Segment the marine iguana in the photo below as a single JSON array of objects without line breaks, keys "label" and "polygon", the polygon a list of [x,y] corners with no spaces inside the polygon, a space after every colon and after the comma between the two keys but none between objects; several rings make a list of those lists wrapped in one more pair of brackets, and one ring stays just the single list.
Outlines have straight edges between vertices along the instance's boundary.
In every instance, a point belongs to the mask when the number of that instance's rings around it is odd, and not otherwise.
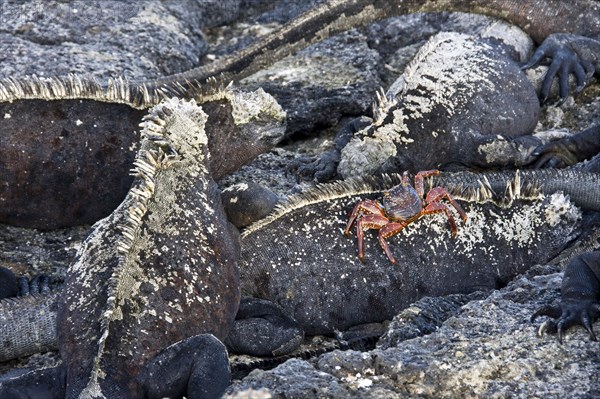
[{"label": "marine iguana", "polygon": [[[9,79],[0,84],[0,99],[3,118],[2,163],[0,168],[8,180],[0,187],[9,186],[12,190],[0,193],[5,214],[0,214],[0,220],[22,226],[49,228],[92,222],[109,213],[124,196],[129,182],[126,171],[135,151],[136,137],[125,137],[133,131],[143,109],[153,105],[170,92],[186,98],[198,97],[198,84],[224,72],[224,79],[237,80],[312,42],[321,40],[336,32],[363,25],[386,17],[414,12],[456,11],[475,12],[502,18],[521,27],[538,41],[549,38],[542,54],[554,57],[561,80],[572,70],[581,78],[579,57],[596,57],[594,51],[583,53],[595,42],[576,36],[561,36],[562,40],[552,40],[549,35],[556,32],[590,36],[597,33],[598,4],[588,0],[580,0],[566,4],[557,0],[541,0],[522,2],[487,0],[450,2],[428,1],[423,2],[401,1],[332,0],[322,4],[255,44],[237,54],[204,67],[154,81],[139,82],[129,85],[117,80],[104,85],[81,78],[67,78],[44,81]],[[215,170],[216,176],[233,169],[274,145],[279,135],[266,133],[266,137],[252,136],[246,141],[255,144],[248,147],[232,144],[229,136],[221,141],[211,139],[212,149],[216,159],[236,159],[227,163],[227,170]],[[44,138],[50,140],[39,145],[36,154],[29,147],[24,159],[21,147]],[[48,126],[55,116],[68,116],[54,127]],[[85,154],[94,153],[94,158],[79,159],[76,154]],[[548,73],[546,80],[551,81],[555,76]],[[48,216],[65,213],[62,218]],[[92,122],[81,115],[93,116]],[[40,126],[45,134],[38,135]],[[35,203],[35,210],[27,203]],[[568,38],[569,47],[564,46]]]},{"label": "marine iguana", "polygon": [[[461,205],[470,217],[459,230],[456,239],[452,240],[444,218],[436,216],[422,218],[407,227],[399,234],[388,239],[398,265],[392,265],[373,239],[366,234],[366,260],[364,264],[357,258],[356,241],[343,235],[349,213],[357,201],[378,196],[385,190],[400,182],[399,177],[333,183],[300,196],[281,206],[269,217],[251,226],[243,232],[240,273],[243,294],[274,301],[298,322],[308,334],[329,334],[359,324],[389,319],[401,309],[420,297],[470,292],[479,289],[492,289],[535,264],[548,261],[576,235],[579,213],[562,194],[538,197],[531,204],[520,198],[530,190],[519,191],[520,183],[514,185],[510,207],[502,207],[492,201],[486,189],[475,190],[475,196],[463,194]],[[486,264],[484,271],[475,267],[482,262]]]},{"label": "marine iguana", "polygon": [[[407,75],[414,74],[402,82],[403,87],[392,87],[384,104],[376,105],[374,121],[367,127],[362,120],[351,143],[347,128],[342,130],[334,149],[326,152],[316,163],[300,167],[300,175],[314,176],[319,181],[329,181],[336,169],[342,178],[375,172],[392,172],[409,169],[413,171],[440,168],[445,164],[464,164],[468,166],[524,166],[533,161],[532,152],[542,141],[529,135],[537,122],[538,107],[533,89],[520,71],[520,65],[496,45],[469,43],[457,40],[452,46],[441,46],[435,51],[424,49],[417,56],[417,62],[427,63],[429,67],[424,72],[414,65]],[[578,2],[571,8],[555,1],[523,2],[497,1],[453,2],[449,3],[436,1],[412,2],[405,1],[383,2],[346,1],[341,0],[324,3],[287,25],[270,37],[221,62],[155,81],[149,85],[168,87],[179,79],[200,80],[217,72],[239,79],[271,63],[274,57],[290,53],[334,32],[369,23],[383,16],[388,17],[417,11],[426,12],[445,10],[473,12],[500,17],[522,28],[537,40],[547,38],[524,68],[532,67],[548,56],[554,57],[541,88],[541,99],[546,100],[554,77],[558,76],[561,100],[568,95],[568,78],[571,73],[575,76],[577,84],[576,92],[581,91],[599,62],[600,42],[590,37],[599,38],[600,10],[597,3],[586,1]],[[548,21],[552,13],[577,20],[584,14],[590,24],[577,28],[571,23],[563,25],[554,32]],[[307,39],[314,31],[318,39]],[[322,23],[328,24],[326,29],[319,28]]]},{"label": "marine iguana", "polygon": [[8,379],[2,382],[2,395],[18,394],[27,397],[107,398],[179,397],[213,398],[221,394],[229,383],[229,369],[226,349],[221,342],[231,327],[239,304],[238,246],[223,210],[218,189],[209,172],[208,138],[204,128],[208,116],[194,103],[173,98],[153,107],[144,119],[140,147],[134,162],[134,181],[125,199],[113,213],[95,224],[78,253],[75,262],[69,269],[64,288],[58,296],[57,328],[59,349],[63,365],[23,385],[22,381]]},{"label": "marine iguana", "polygon": [[535,166],[538,168],[545,167],[561,167],[573,165],[577,163],[591,158],[600,152],[600,126],[595,126],[575,135],[547,143],[537,148],[532,155],[538,157]]},{"label": "marine iguana", "polygon": [[[470,36],[453,33],[441,33],[431,38],[419,51],[401,76],[379,100],[373,108],[374,119],[362,118],[339,132],[333,149],[326,152],[314,163],[300,168],[300,174],[322,181],[330,179],[336,174],[343,178],[401,170],[453,169],[457,167],[480,167],[501,166],[522,167],[529,164],[535,159],[532,152],[545,141],[537,135],[531,135],[537,123],[540,110],[534,87],[520,70],[520,56],[514,57],[516,49],[508,50],[507,43],[491,41],[488,32],[481,37]],[[575,91],[581,91],[594,70],[591,61],[596,56],[591,54],[595,43],[600,51],[600,43],[590,39],[590,45],[585,48],[587,58],[574,68],[578,87]],[[533,66],[539,61],[549,45],[545,43],[525,67]],[[551,81],[547,80],[542,84],[541,97],[547,99]],[[565,79],[560,79],[560,97],[566,98],[568,91]],[[554,65],[548,70],[548,76],[555,74]]]},{"label": "marine iguana", "polygon": [[[270,300],[277,304],[245,300],[227,342],[231,349],[259,355],[269,355],[291,351],[301,337],[290,316],[309,334],[332,333],[358,324],[390,318],[408,304],[423,296],[493,288],[536,263],[546,262],[576,235],[578,211],[556,191],[567,192],[573,202],[584,209],[600,210],[600,175],[568,170],[531,171],[486,173],[445,173],[427,180],[427,186],[440,185],[448,188],[454,197],[467,199],[464,203],[471,220],[460,228],[458,239],[452,240],[444,218],[423,218],[403,234],[389,241],[400,264],[393,266],[368,233],[366,263],[358,261],[355,238],[347,238],[342,234],[349,213],[358,198],[376,197],[399,181],[399,177],[367,178],[358,181],[333,183],[304,194],[281,206],[275,214],[247,229],[242,238],[241,276],[244,293]],[[53,319],[52,299],[43,303],[45,311],[32,318],[22,318],[35,299],[41,302],[44,297],[36,297],[19,306],[19,297],[0,310],[6,323],[0,324],[0,338],[5,344],[0,350],[0,360],[33,353],[39,349],[26,342],[16,329],[51,335]],[[481,264],[483,259],[489,259],[485,270],[476,269],[473,264]],[[513,205],[498,205],[502,199],[514,201]],[[330,313],[331,309],[341,305],[344,311]],[[44,344],[51,348],[57,345],[51,339]],[[530,193],[530,200],[520,198]],[[317,287],[318,295],[311,287]]]},{"label": "marine iguana", "polygon": [[[123,199],[132,181],[129,171],[139,145],[138,125],[147,109],[159,103],[164,96],[159,94],[150,94],[141,87],[119,80],[110,81],[105,88],[95,79],[70,76],[64,78],[45,78],[7,79],[0,81],[0,109],[2,132],[0,151],[0,173],[2,180],[0,187],[0,221],[23,227],[50,229],[81,224],[90,224],[111,213]],[[219,179],[273,146],[282,137],[285,126],[285,113],[273,98],[260,89],[253,92],[243,92],[224,86],[215,80],[201,87],[189,88],[186,98],[195,98],[209,115],[206,126],[212,158],[210,168],[214,179]],[[141,90],[143,96],[136,95]]]},{"label": "marine iguana", "polygon": [[320,41],[336,33],[363,26],[385,18],[419,12],[436,12],[449,11],[481,14],[499,18],[519,27],[539,43],[557,33],[566,33],[556,40],[552,39],[543,47],[542,56],[556,55],[554,74],[548,74],[547,81],[552,81],[558,71],[563,82],[567,77],[564,73],[572,71],[581,56],[597,65],[600,60],[593,50],[598,43],[570,35],[590,37],[598,36],[598,25],[600,21],[600,6],[594,0],[578,0],[567,4],[558,0],[537,0],[517,1],[495,0],[463,0],[450,2],[434,0],[419,1],[391,0],[329,0],[320,4],[254,44],[234,54],[207,65],[169,76],[145,82],[149,88],[166,90],[175,94],[185,93],[190,82],[201,82],[210,77],[222,74],[228,80],[237,80],[263,69],[278,60],[313,43]]}]

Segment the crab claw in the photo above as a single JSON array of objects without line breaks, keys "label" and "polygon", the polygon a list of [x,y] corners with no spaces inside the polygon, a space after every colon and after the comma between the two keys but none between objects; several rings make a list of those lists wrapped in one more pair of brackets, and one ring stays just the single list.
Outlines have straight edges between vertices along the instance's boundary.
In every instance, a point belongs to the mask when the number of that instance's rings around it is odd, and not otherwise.
[{"label": "crab claw", "polygon": [[598,341],[592,327],[592,322],[600,316],[600,303],[589,300],[568,299],[557,305],[540,307],[531,317],[531,322],[533,322],[540,316],[547,316],[555,320],[548,320],[541,324],[538,330],[538,335],[542,336],[546,333],[556,333],[559,341],[562,345],[564,333],[570,328],[576,325],[581,325],[587,330],[592,340]]}]

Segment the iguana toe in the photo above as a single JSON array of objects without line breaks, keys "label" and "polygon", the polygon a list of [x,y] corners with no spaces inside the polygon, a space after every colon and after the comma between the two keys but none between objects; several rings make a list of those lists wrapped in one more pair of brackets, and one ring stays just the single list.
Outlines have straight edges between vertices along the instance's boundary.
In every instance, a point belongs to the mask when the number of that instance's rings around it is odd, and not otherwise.
[{"label": "iguana toe", "polygon": [[532,322],[540,316],[546,316],[556,320],[548,320],[541,324],[538,330],[538,335],[541,336],[547,333],[554,334],[555,332],[560,343],[562,343],[565,332],[574,326],[579,325],[584,327],[588,332],[593,341],[597,340],[592,327],[592,322],[600,316],[600,303],[587,300],[566,300],[558,305],[550,306],[545,306],[537,310],[531,317]]}]

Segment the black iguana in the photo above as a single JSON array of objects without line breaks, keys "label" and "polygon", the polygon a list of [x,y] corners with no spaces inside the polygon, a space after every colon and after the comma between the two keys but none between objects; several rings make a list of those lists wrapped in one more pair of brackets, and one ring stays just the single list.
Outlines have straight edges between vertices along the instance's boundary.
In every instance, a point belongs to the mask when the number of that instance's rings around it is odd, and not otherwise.
[{"label": "black iguana", "polygon": [[[336,173],[343,178],[401,170],[451,169],[458,166],[475,167],[503,166],[522,167],[533,162],[533,151],[545,141],[539,134],[532,135],[540,110],[534,86],[520,69],[520,57],[516,48],[503,38],[492,40],[493,35],[486,31],[481,37],[447,32],[432,37],[418,52],[403,74],[380,99],[374,107],[372,119],[363,117],[341,130],[336,138],[335,148],[326,152],[314,163],[299,169],[302,175],[313,176],[322,181],[330,178]],[[591,39],[579,38],[574,40],[581,45],[582,60],[574,68],[579,93],[594,70],[595,51],[600,51],[600,42]],[[539,51],[549,51],[547,42],[534,56],[527,67],[539,61]],[[565,100],[568,91],[562,78],[560,84],[560,95]],[[546,80],[542,85],[542,98],[548,97],[549,85]],[[563,65],[560,76],[568,76],[568,68]],[[548,77],[553,75],[554,64],[548,72]]]},{"label": "black iguana", "polygon": [[[459,223],[457,239],[452,239],[444,217],[426,216],[389,241],[399,265],[391,265],[372,235],[367,232],[366,263],[359,262],[355,237],[348,238],[343,235],[349,213],[358,199],[379,197],[381,192],[399,181],[399,177],[373,178],[329,184],[303,194],[278,208],[274,214],[248,228],[242,238],[241,276],[244,294],[273,301],[277,306],[246,301],[227,343],[234,349],[262,355],[288,351],[298,342],[298,326],[285,320],[291,316],[309,334],[330,334],[359,324],[390,319],[400,310],[421,297],[496,288],[534,264],[548,261],[578,234],[579,212],[559,191],[567,192],[574,203],[585,209],[600,210],[600,175],[567,170],[544,170],[538,171],[443,174],[427,181],[430,188],[433,184],[448,187],[455,198],[465,198],[464,206],[470,217],[466,224]],[[52,298],[42,304],[44,311],[34,318],[23,318],[22,314],[30,314],[31,298],[19,307],[20,299],[16,297],[0,313],[8,322],[0,326],[0,336],[6,344],[0,351],[0,359],[35,353],[40,348],[21,338],[22,331],[34,331],[39,335],[52,335]],[[51,338],[43,344],[48,348],[56,347]],[[512,199],[512,204],[497,205],[498,201]],[[517,199],[530,193],[531,199]],[[282,323],[285,337],[279,336]],[[475,266],[485,264],[484,270]]]},{"label": "black iguana", "polygon": [[[600,153],[600,126],[594,126],[580,133],[545,144],[536,149],[532,155],[537,158],[536,167],[562,167],[572,165],[590,158]],[[586,166],[586,170],[594,170],[595,166]]]},{"label": "black iguana", "polygon": [[[565,9],[563,4],[559,2],[548,2],[550,3],[558,9],[559,8],[568,13],[573,11],[577,9],[577,6],[575,5],[571,6],[573,7],[568,7]],[[588,18],[586,17],[591,16],[589,17],[592,21],[592,26],[594,26],[596,25],[593,25],[594,19],[593,12],[591,12],[588,14],[583,15],[584,18]],[[551,9],[549,8],[540,7],[540,11],[546,11]],[[382,6],[378,6],[379,8],[377,9],[385,9],[386,6],[384,5]],[[570,28],[568,29],[576,29],[575,25],[570,25]],[[586,26],[586,29],[588,29],[586,24],[581,24],[584,26]],[[344,4],[350,4],[353,2],[348,2]],[[502,7],[501,7],[496,10],[502,10]],[[471,7],[474,3],[470,2]],[[465,5],[464,4],[463,2],[458,3],[461,4]],[[318,19],[316,19],[312,22],[317,21],[318,21]],[[529,18],[527,17],[523,17],[524,19]],[[524,14],[531,15],[531,14],[524,13]],[[596,10],[594,9],[592,10],[587,10],[590,11]],[[550,78],[553,78],[551,77],[553,76],[549,75]],[[513,14],[513,18],[517,18],[514,16]],[[344,16],[345,19],[348,16]],[[539,6],[539,1],[537,5]],[[335,9],[331,8],[333,9],[335,13]],[[426,3],[429,4],[430,4],[430,2]],[[514,4],[513,7],[514,8],[515,8]],[[321,11],[323,10],[321,7]],[[495,11],[496,13],[499,11]],[[580,26],[582,25],[578,25],[576,26]],[[539,29],[539,24],[538,27]],[[289,41],[289,36],[288,39]]]},{"label": "black iguana", "polygon": [[212,398],[221,394],[229,383],[229,369],[226,348],[219,340],[226,336],[233,323],[240,299],[238,265],[239,245],[222,208],[219,191],[209,172],[208,138],[204,128],[208,116],[193,102],[171,99],[151,108],[142,125],[140,148],[133,164],[134,181],[125,199],[114,212],[94,225],[69,269],[64,287],[58,295],[57,332],[62,366],[23,377],[26,381],[8,378],[1,383],[1,397],[131,398],[166,397]]},{"label": "black iguana", "polygon": [[[399,82],[394,84],[374,109],[374,119],[354,123],[337,137],[335,149],[327,152],[315,163],[300,168],[301,175],[315,176],[320,181],[328,180],[336,170],[343,178],[366,175],[376,172],[415,171],[459,165],[474,166],[525,166],[535,159],[530,155],[543,141],[530,135],[537,122],[539,107],[534,87],[520,70],[520,58],[504,43],[447,33],[434,38],[422,48]],[[152,82],[151,86],[166,88],[181,80],[200,81],[216,73],[226,73],[238,79],[271,63],[275,55],[288,54],[315,41],[307,35],[314,33],[317,38],[351,27],[364,25],[377,19],[412,12],[427,12],[445,10],[474,12],[500,17],[522,28],[536,39],[547,38],[524,67],[532,67],[547,57],[554,57],[541,88],[541,98],[546,101],[554,77],[559,76],[560,97],[564,100],[568,93],[568,78],[571,73],[575,76],[578,92],[582,90],[587,80],[600,65],[600,8],[596,2],[585,0],[566,5],[557,1],[462,1],[449,3],[437,1],[410,2],[406,1],[381,2],[343,1],[328,1],[295,20],[270,37],[215,65],[210,65]],[[561,20],[577,20],[581,23],[552,24],[559,14]],[[321,27],[325,21],[327,29]]]},{"label": "black iguana", "polygon": [[[600,5],[594,0],[578,0],[567,3],[557,0],[531,0],[523,1],[501,0],[462,0],[449,2],[437,0],[412,1],[408,0],[329,0],[320,4],[254,44],[234,54],[207,65],[181,73],[145,82],[148,88],[164,90],[176,94],[184,93],[192,82],[202,82],[211,77],[223,74],[227,80],[239,80],[272,64],[276,61],[309,45],[346,30],[363,26],[385,18],[419,12],[438,12],[449,11],[481,14],[499,18],[520,27],[538,43],[557,33],[597,38],[600,19]],[[567,79],[563,72],[571,71],[580,56],[596,64],[600,61],[598,53],[593,51],[598,42],[567,35],[568,45],[565,49],[565,36],[559,40],[551,39],[542,49],[541,56],[560,55],[555,64],[556,70],[547,77],[550,82],[562,66],[561,80]]]},{"label": "black iguana", "polygon": [[[503,207],[493,201],[486,186],[461,194],[461,189],[449,191],[456,197],[465,199],[461,204],[468,216],[466,223],[458,223],[458,235],[452,240],[446,217],[426,215],[388,240],[398,264],[392,265],[372,234],[366,232],[366,254],[364,264],[358,259],[355,235],[349,238],[343,234],[351,210],[358,200],[379,198],[384,190],[399,182],[399,178],[380,179],[372,178],[335,183],[308,192],[282,205],[270,216],[243,231],[240,271],[243,294],[270,300],[278,304],[302,326],[308,334],[329,334],[360,324],[390,319],[401,309],[423,296],[434,296],[496,288],[534,264],[547,262],[577,235],[579,212],[562,193],[540,196],[530,202],[524,199],[536,191],[520,187],[518,175],[505,198],[512,198],[511,206]],[[443,175],[435,184],[457,189],[460,185],[449,184],[459,181],[473,188],[472,174]],[[572,180],[568,184],[577,191],[588,185],[587,179],[597,180],[599,176],[570,174]],[[498,183],[507,181],[506,174],[488,175],[498,193]],[[600,199],[598,190],[583,195]]]},{"label": "black iguana", "polygon": [[[80,224],[90,224],[112,212],[124,197],[132,181],[129,171],[139,145],[138,125],[148,108],[159,103],[164,96],[146,94],[142,97],[136,97],[136,86],[120,80],[111,81],[105,88],[97,80],[70,76],[66,78],[50,78],[7,79],[0,82],[0,107],[2,138],[0,142],[0,204],[0,221],[18,226],[49,229]],[[195,98],[209,115],[206,126],[212,158],[210,168],[214,179],[219,179],[271,147],[282,137],[285,127],[285,113],[273,98],[261,90],[243,93],[215,82],[188,91],[188,98]]]}]

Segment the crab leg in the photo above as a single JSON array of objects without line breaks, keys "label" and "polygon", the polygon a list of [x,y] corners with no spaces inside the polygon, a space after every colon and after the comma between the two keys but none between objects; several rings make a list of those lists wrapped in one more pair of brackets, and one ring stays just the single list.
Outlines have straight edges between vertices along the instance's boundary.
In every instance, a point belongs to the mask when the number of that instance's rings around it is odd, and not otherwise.
[{"label": "crab leg", "polygon": [[378,235],[378,240],[381,246],[388,258],[393,265],[397,263],[390,249],[386,239],[398,233],[409,224],[412,222],[410,221],[403,221],[401,222],[393,222],[389,223],[381,228]]},{"label": "crab leg", "polygon": [[354,208],[350,216],[344,232],[346,236],[350,236],[350,230],[353,224],[358,216],[361,212],[368,215],[370,214],[375,215],[385,216],[384,210],[378,201],[374,200],[364,200],[357,203]]},{"label": "crab leg", "polygon": [[385,216],[381,215],[365,215],[357,221],[356,226],[356,231],[358,246],[358,256],[362,263],[364,261],[364,231],[372,229],[380,229],[388,224],[389,220]]},{"label": "crab leg", "polygon": [[434,187],[428,192],[425,200],[427,204],[438,202],[443,198],[446,198],[450,203],[456,210],[460,215],[464,223],[469,218],[460,205],[453,199],[445,188],[441,187]]},{"label": "crab leg", "polygon": [[445,204],[437,202],[428,204],[423,210],[422,213],[423,215],[428,214],[445,213],[451,228],[452,232],[452,238],[456,237],[457,233],[457,227],[454,219],[449,209]]},{"label": "crab leg", "polygon": [[429,170],[427,171],[421,171],[416,174],[414,178],[414,187],[418,195],[422,198],[424,195],[424,178],[440,174],[440,170]]}]

